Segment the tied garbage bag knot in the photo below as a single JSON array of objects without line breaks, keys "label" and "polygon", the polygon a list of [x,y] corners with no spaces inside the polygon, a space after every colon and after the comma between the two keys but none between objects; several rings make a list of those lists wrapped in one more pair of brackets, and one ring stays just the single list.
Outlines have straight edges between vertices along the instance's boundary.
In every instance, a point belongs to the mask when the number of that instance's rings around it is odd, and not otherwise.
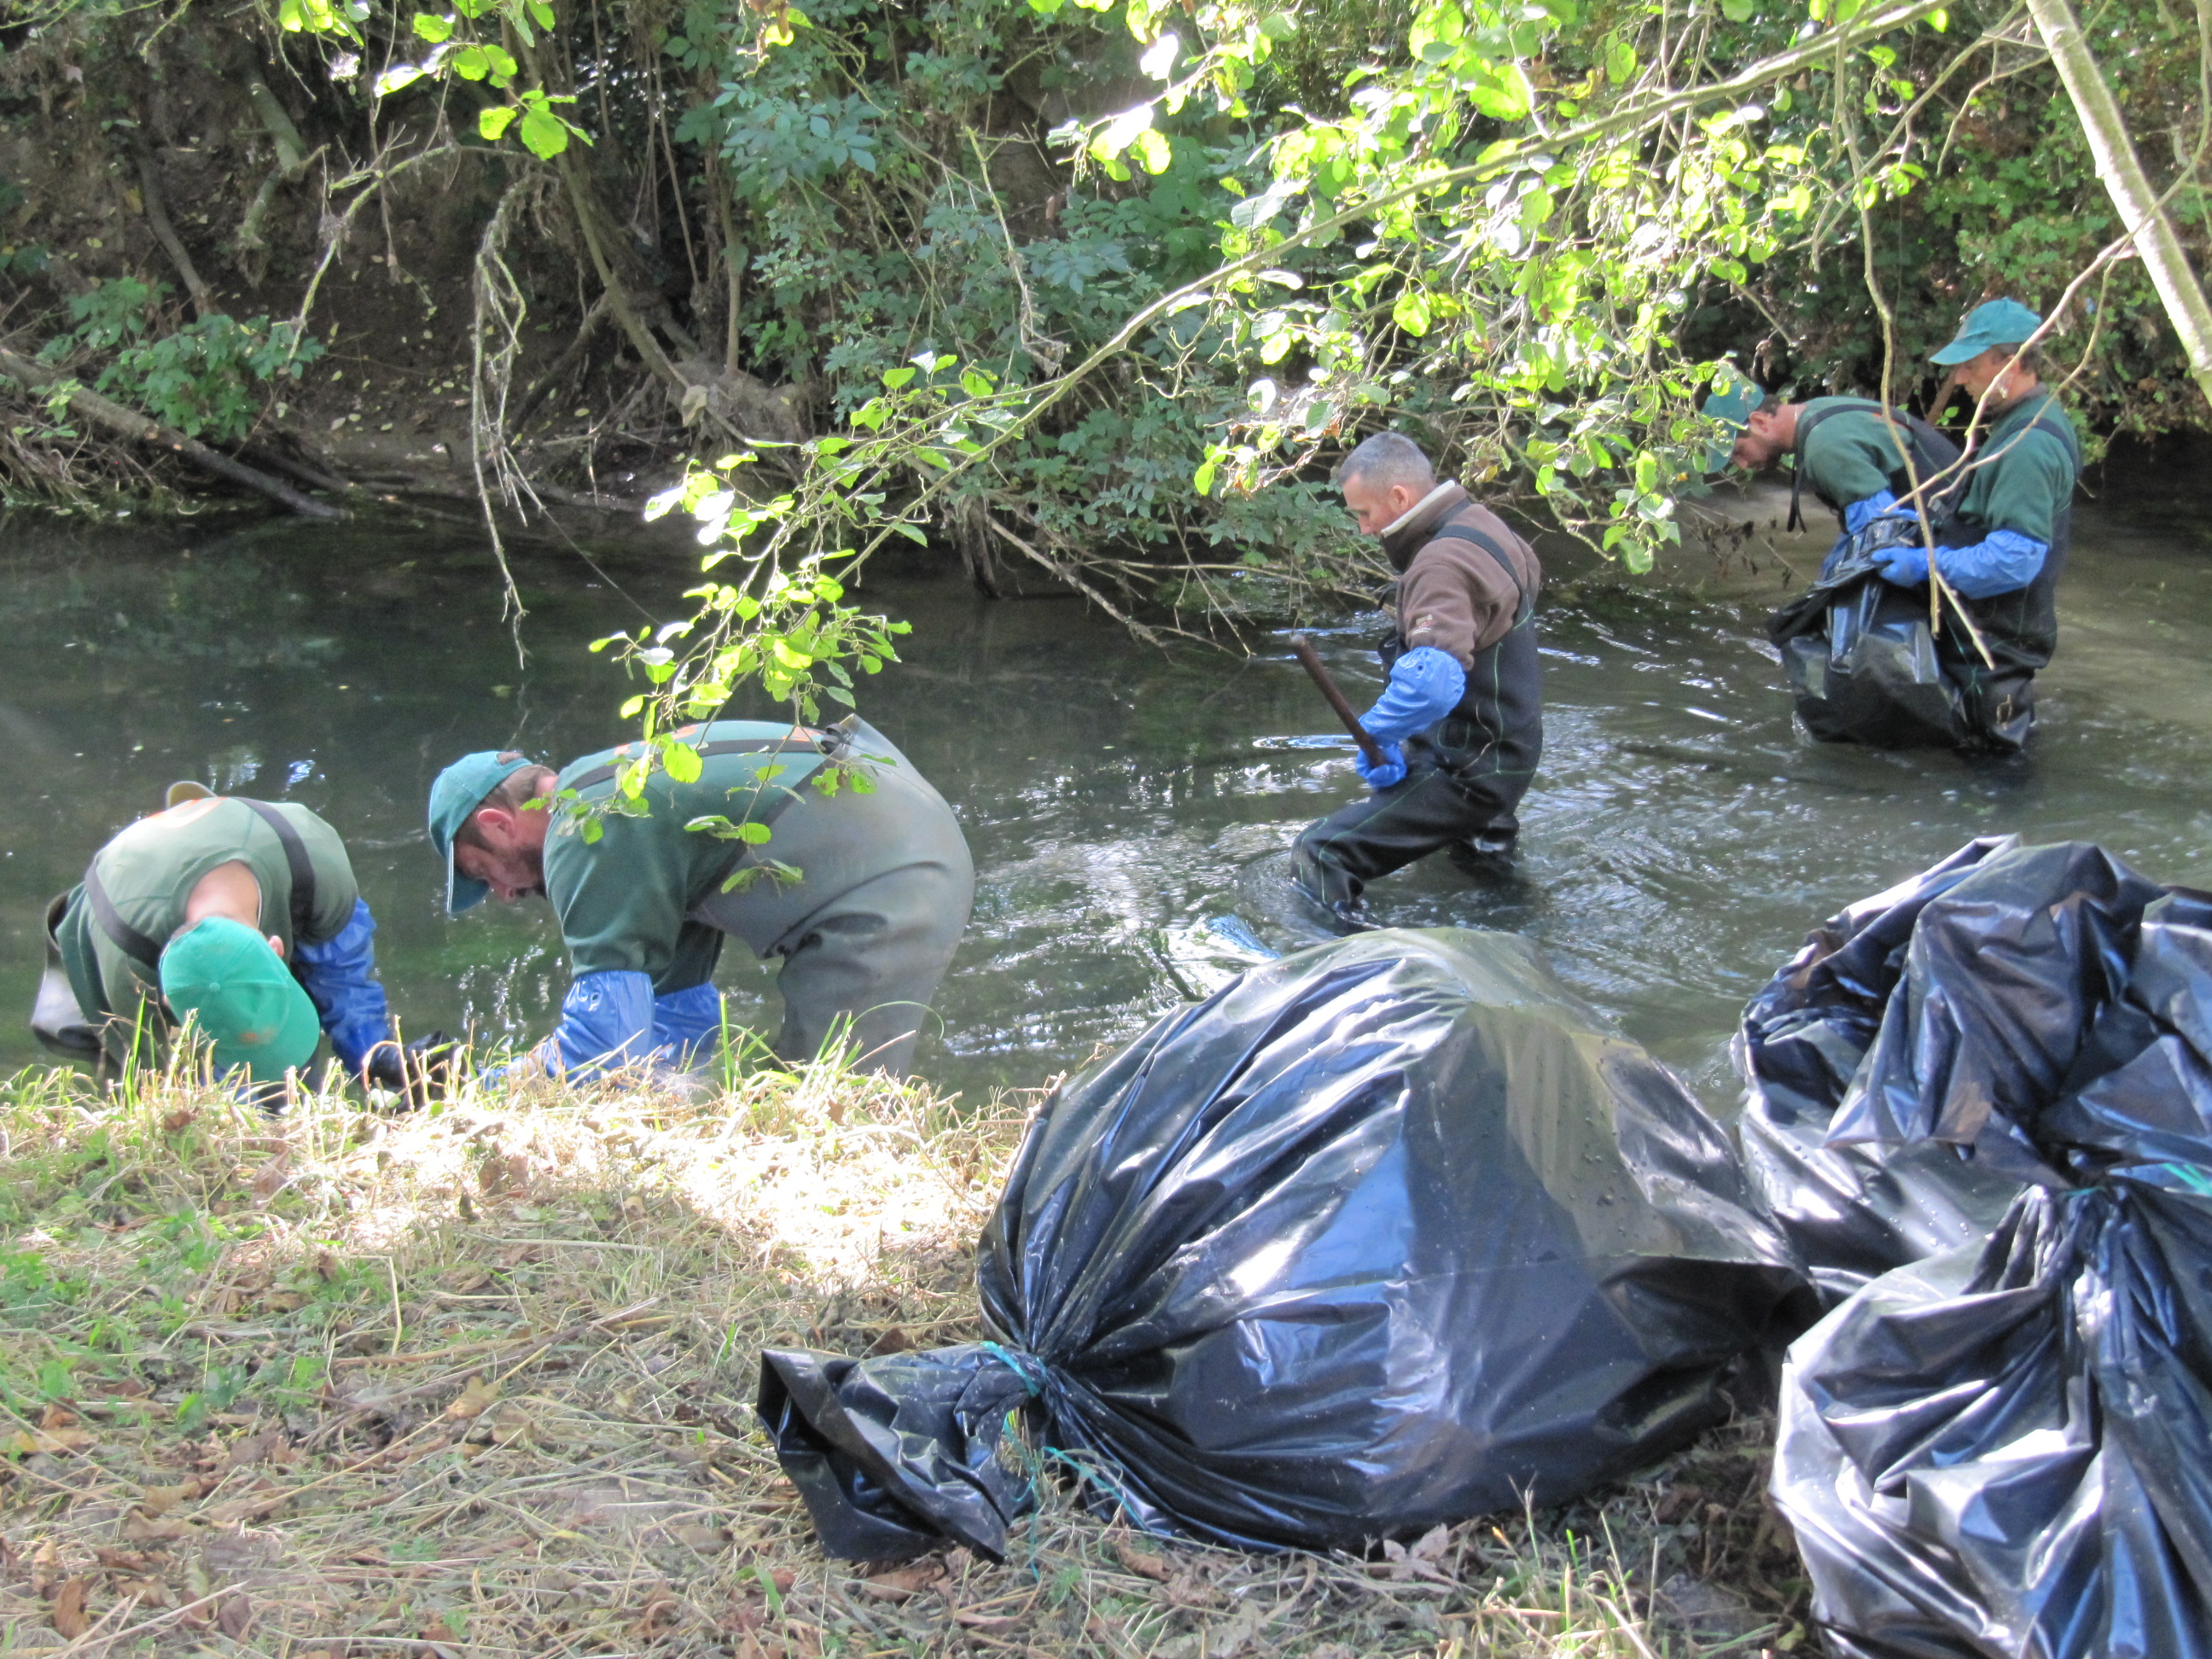
[{"label": "tied garbage bag knot", "polygon": [[[854,1361],[772,1352],[763,1365],[760,1410],[832,1553],[911,1552],[943,1535],[995,1555],[1029,1486],[1014,1465],[1076,1472],[1086,1501],[1154,1532],[1254,1547],[1353,1548],[1483,1513],[1565,1500],[1649,1463],[1728,1413],[1730,1389],[1770,1335],[1801,1328],[1805,1284],[1784,1237],[1753,1208],[1729,1138],[1678,1080],[1566,992],[1528,943],[1501,933],[1377,929],[1253,968],[1202,1003],[1170,1012],[1116,1055],[1063,1084],[1031,1125],[979,1248],[979,1293],[989,1343]],[[1016,1452],[1006,1420],[1021,1406],[1035,1451]]]},{"label": "tied garbage bag knot", "polygon": [[[2212,896],[2152,884],[2094,846],[2023,847],[2011,841],[1978,842],[1943,865],[1836,918],[1748,1010],[1737,1051],[1752,1090],[1743,1129],[1755,1176],[1803,1248],[1856,1243],[1863,1282],[1791,1349],[1784,1375],[1772,1494],[1795,1530],[1830,1648],[1853,1659],[1990,1655],[2002,1659],[2194,1659],[2212,1650]],[[1844,1207],[1856,1193],[1882,1210],[1876,1226],[1848,1237]],[[1969,1194],[1937,1172],[1981,1168],[1995,1182]],[[2007,1183],[2011,1195],[1985,1229],[1972,1224]],[[1809,1198],[1787,1185],[1793,1170],[1820,1188]],[[1954,1224],[1972,1235],[1942,1249],[1941,1234]]]}]

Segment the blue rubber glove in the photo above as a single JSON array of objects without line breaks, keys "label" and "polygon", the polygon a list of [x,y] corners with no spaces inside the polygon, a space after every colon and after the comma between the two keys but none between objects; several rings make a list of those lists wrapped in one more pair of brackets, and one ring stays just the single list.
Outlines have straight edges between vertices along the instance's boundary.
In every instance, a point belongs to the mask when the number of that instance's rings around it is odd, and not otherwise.
[{"label": "blue rubber glove", "polygon": [[2038,576],[2048,553],[2048,545],[2021,532],[2000,528],[1979,543],[1960,547],[1944,547],[1938,551],[1938,566],[1947,582],[1968,599],[1985,599],[2024,588]]},{"label": "blue rubber glove", "polygon": [[1928,559],[1926,549],[1915,543],[1897,543],[1880,550],[1875,553],[1882,579],[1894,585],[1909,586],[1923,584],[1928,580]]},{"label": "blue rubber glove", "polygon": [[1429,726],[1449,714],[1463,699],[1466,684],[1466,672],[1449,653],[1432,647],[1420,647],[1402,653],[1393,665],[1388,686],[1374,705],[1362,718],[1361,723],[1379,744],[1393,744]]},{"label": "blue rubber glove", "polygon": [[1856,536],[1872,519],[1887,513],[1897,504],[1893,492],[1883,489],[1867,498],[1846,505],[1844,514],[1846,536]]},{"label": "blue rubber glove", "polygon": [[703,983],[656,998],[653,1006],[651,1034],[654,1062],[683,1070],[689,1069],[708,1054],[723,1032],[722,996],[712,983]]},{"label": "blue rubber glove", "polygon": [[1377,744],[1384,758],[1381,764],[1370,765],[1364,752],[1354,752],[1353,763],[1359,775],[1372,790],[1377,793],[1403,780],[1407,775],[1407,767],[1401,750],[1396,743]]},{"label": "blue rubber glove", "polygon": [[578,976],[563,999],[559,1023],[552,1034],[532,1055],[550,1073],[582,1081],[647,1058],[652,1044],[654,1004],[650,975],[637,971],[605,970]]},{"label": "blue rubber glove", "polygon": [[319,945],[295,940],[291,969],[313,1004],[339,1060],[357,1077],[374,1048],[394,1037],[386,990],[376,978],[372,940],[376,926],[365,901],[357,899],[351,918],[337,936]]}]

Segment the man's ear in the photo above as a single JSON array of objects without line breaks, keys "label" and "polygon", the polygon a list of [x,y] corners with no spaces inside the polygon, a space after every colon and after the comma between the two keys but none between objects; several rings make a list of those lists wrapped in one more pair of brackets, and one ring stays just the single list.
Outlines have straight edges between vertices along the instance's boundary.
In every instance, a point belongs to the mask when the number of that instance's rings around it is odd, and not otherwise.
[{"label": "man's ear", "polygon": [[286,951],[283,940],[278,935],[267,935],[268,941],[272,950],[281,961],[286,958]]}]

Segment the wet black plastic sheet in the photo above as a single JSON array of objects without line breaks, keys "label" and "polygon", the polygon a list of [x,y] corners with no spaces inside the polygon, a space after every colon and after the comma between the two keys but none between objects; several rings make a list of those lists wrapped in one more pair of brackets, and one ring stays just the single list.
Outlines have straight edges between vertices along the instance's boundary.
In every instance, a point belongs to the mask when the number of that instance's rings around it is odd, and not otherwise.
[{"label": "wet black plastic sheet", "polygon": [[1871,557],[1854,552],[1829,577],[1812,584],[1770,619],[1767,633],[1780,653],[1797,714],[1813,737],[1826,741],[1849,741],[1881,748],[1957,746],[1970,730],[1958,688],[1943,672],[1929,624],[1924,590],[1903,589],[1883,580]]},{"label": "wet black plastic sheet", "polygon": [[997,1345],[853,1361],[784,1350],[766,1357],[761,1408],[831,1551],[866,1556],[911,1553],[940,1534],[995,1554],[1024,1497],[990,1455],[1006,1389],[1035,1387],[1049,1462],[1085,1472],[1094,1499],[1151,1528],[1253,1546],[1349,1547],[1487,1511],[1562,1500],[1650,1462],[1723,1415],[1728,1381],[1778,1318],[1802,1316],[1808,1291],[1779,1232],[1751,1209],[1728,1137],[1668,1072],[1600,1025],[1523,940],[1498,933],[1392,930],[1365,933],[1254,969],[1204,1003],[1169,1015],[1114,1059],[1062,1085],[1030,1132],[983,1243],[980,1292]]},{"label": "wet black plastic sheet", "polygon": [[1830,919],[1748,1006],[1732,1052],[1748,1092],[1738,1133],[1753,1192],[1783,1226],[1832,1304],[1890,1269],[1987,1237],[2027,1181],[2051,1177],[2014,1127],[2051,1103],[2099,1013],[2120,994],[2142,908],[2162,891],[2088,843],[2027,847],[2008,837],[1978,839],[1936,866]]},{"label": "wet black plastic sheet", "polygon": [[[1875,1659],[1975,1655],[2022,1659],[2187,1659],[2212,1650],[2212,898],[2181,890],[2148,903],[2131,926],[2124,901],[2149,885],[2116,863],[2112,907],[2061,907],[2034,927],[1992,911],[1989,961],[1930,945],[1953,969],[1943,988],[1955,1012],[2016,1000],[2027,1081],[2060,1073],[2054,1088],[2008,1127],[2048,1173],[2022,1190],[1989,1242],[1876,1279],[1798,1342],[1786,1367],[1773,1493],[1790,1521],[1815,1585],[1814,1608],[1836,1652]],[[1911,1103],[1871,1091],[1852,1131],[1960,1136],[1989,1100],[1992,1119],[2015,1102],[1928,1036],[1917,1048],[1923,1066],[1945,1083]],[[2043,925],[2079,951],[2072,983],[2020,979],[2009,952]],[[2081,1015],[2075,1042],[2063,1041],[2067,1008]]]}]

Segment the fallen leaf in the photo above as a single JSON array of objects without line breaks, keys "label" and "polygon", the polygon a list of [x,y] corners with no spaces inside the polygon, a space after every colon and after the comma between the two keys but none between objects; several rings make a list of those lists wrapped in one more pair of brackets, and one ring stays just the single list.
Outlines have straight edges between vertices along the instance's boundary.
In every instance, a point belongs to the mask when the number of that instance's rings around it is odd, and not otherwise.
[{"label": "fallen leaf", "polygon": [[902,1328],[893,1326],[884,1331],[866,1350],[868,1355],[879,1356],[910,1351],[915,1345],[913,1339]]},{"label": "fallen leaf", "polygon": [[860,1581],[860,1588],[871,1595],[880,1599],[902,1600],[937,1587],[945,1581],[942,1562],[932,1559],[891,1571],[878,1573]]},{"label": "fallen leaf", "polygon": [[286,1443],[284,1433],[281,1429],[273,1429],[242,1437],[229,1447],[221,1467],[224,1473],[258,1464],[266,1460],[280,1447]]},{"label": "fallen leaf", "polygon": [[487,1384],[480,1376],[471,1376],[465,1383],[461,1393],[447,1409],[445,1415],[452,1419],[472,1419],[482,1415],[498,1398],[499,1388],[496,1382]]},{"label": "fallen leaf", "polygon": [[125,1542],[146,1542],[175,1540],[189,1535],[193,1529],[191,1523],[181,1519],[152,1519],[135,1513],[125,1519],[121,1535]]},{"label": "fallen leaf", "polygon": [[726,1528],[700,1524],[685,1524],[672,1528],[672,1534],[678,1541],[703,1553],[718,1553],[727,1547],[731,1536]]},{"label": "fallen leaf", "polygon": [[1193,1571],[1186,1571],[1176,1575],[1165,1583],[1164,1593],[1170,1605],[1194,1608],[1219,1606],[1227,1599],[1218,1589]]},{"label": "fallen leaf", "polygon": [[198,1120],[199,1114],[198,1109],[186,1108],[170,1113],[162,1119],[161,1125],[164,1133],[173,1134],[180,1133]]},{"label": "fallen leaf", "polygon": [[81,1427],[64,1427],[53,1430],[19,1431],[0,1445],[0,1450],[10,1455],[32,1455],[41,1453],[58,1453],[77,1449],[94,1443],[96,1437],[93,1431]]},{"label": "fallen leaf", "polygon": [[41,1430],[50,1431],[70,1427],[78,1425],[81,1419],[58,1404],[50,1404],[45,1410],[39,1425]]},{"label": "fallen leaf", "polygon": [[1117,1543],[1111,1547],[1114,1556],[1131,1571],[1156,1582],[1166,1583],[1171,1576],[1173,1569],[1170,1562],[1163,1556]]},{"label": "fallen leaf", "polygon": [[252,1621],[253,1609],[250,1598],[243,1592],[234,1590],[222,1598],[216,1604],[216,1624],[223,1634],[234,1641],[242,1639]]},{"label": "fallen leaf", "polygon": [[964,1627],[981,1631],[1000,1630],[1020,1623],[1024,1614],[988,1614],[966,1609],[955,1608],[952,1613],[953,1620]]},{"label": "fallen leaf", "polygon": [[74,1640],[84,1635],[91,1625],[85,1608],[87,1585],[82,1577],[72,1577],[61,1585],[54,1596],[50,1615],[51,1621],[56,1631],[66,1639]]}]

